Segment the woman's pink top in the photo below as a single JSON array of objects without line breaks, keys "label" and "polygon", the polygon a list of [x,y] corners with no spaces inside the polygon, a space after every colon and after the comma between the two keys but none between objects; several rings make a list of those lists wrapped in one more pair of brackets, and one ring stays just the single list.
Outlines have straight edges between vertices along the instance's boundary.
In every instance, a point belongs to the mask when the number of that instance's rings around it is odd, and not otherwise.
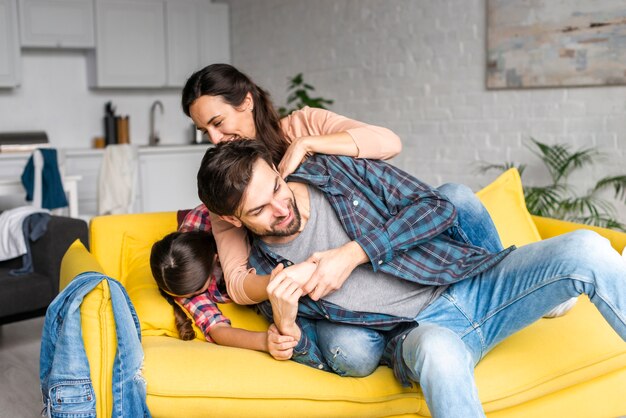
[{"label": "woman's pink top", "polygon": [[[381,159],[388,159],[393,157],[401,151],[401,142],[398,136],[388,129],[359,122],[323,109],[305,107],[301,110],[295,111],[281,120],[281,126],[287,138],[291,141],[299,137],[323,135],[342,132],[346,132],[351,135],[358,149],[358,158]],[[248,273],[256,271],[248,268],[248,260],[250,249],[245,228],[236,227],[211,213],[211,221],[213,233],[216,241],[221,265],[226,283],[228,294],[235,303],[242,304],[252,304],[260,302],[249,298],[244,291],[244,280]]]}]

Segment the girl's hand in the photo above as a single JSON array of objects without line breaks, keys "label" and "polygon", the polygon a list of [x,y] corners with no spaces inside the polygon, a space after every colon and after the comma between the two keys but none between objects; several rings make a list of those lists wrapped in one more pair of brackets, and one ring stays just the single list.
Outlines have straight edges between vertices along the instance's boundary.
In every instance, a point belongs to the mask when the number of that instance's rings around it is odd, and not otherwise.
[{"label": "girl's hand", "polygon": [[276,360],[280,360],[282,361],[291,359],[293,352],[293,348],[299,343],[293,337],[281,335],[275,324],[271,324],[267,332],[267,343],[268,351]]},{"label": "girl's hand", "polygon": [[[272,273],[272,280],[281,280],[285,277],[289,278],[303,288],[306,283],[308,283],[312,275],[318,267],[317,263],[306,261],[305,262],[294,264],[288,267],[279,270],[275,269]],[[303,292],[303,296],[308,293]]]},{"label": "girl's hand", "polygon": [[286,151],[281,161],[278,166],[278,171],[282,178],[286,178],[290,174],[294,172],[304,160],[310,156],[311,152],[308,146],[308,137],[300,137],[293,140]]},{"label": "girl's hand", "polygon": [[274,322],[282,335],[290,336],[299,341],[301,334],[300,328],[296,323],[296,318],[298,311],[299,298],[302,296],[302,290],[299,284],[294,281],[287,275],[278,275],[283,270],[282,263],[271,272],[270,282],[267,287],[268,298],[272,306],[273,316]]}]

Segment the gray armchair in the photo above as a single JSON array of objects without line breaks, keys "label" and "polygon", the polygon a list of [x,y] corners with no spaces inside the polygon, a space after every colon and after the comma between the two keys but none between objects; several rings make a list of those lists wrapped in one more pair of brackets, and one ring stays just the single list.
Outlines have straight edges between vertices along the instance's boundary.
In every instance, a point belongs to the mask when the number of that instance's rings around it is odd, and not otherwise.
[{"label": "gray armchair", "polygon": [[9,271],[23,266],[21,257],[14,259],[0,262],[0,325],[34,317],[44,315],[47,308],[50,303],[58,293],[60,266],[62,257],[71,243],[79,239],[88,247],[88,230],[87,223],[83,220],[59,216],[51,216],[45,234],[36,241],[30,243],[34,272],[18,276],[9,275]]}]

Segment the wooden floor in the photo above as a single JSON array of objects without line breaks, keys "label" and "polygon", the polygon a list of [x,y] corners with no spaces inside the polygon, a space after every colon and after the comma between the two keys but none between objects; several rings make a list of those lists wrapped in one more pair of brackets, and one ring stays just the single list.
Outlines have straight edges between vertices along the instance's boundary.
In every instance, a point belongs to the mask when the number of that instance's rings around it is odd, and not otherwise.
[{"label": "wooden floor", "polygon": [[41,334],[44,317],[33,319],[5,325],[0,325],[0,418],[31,418],[40,417],[42,406],[39,384],[39,354]]}]

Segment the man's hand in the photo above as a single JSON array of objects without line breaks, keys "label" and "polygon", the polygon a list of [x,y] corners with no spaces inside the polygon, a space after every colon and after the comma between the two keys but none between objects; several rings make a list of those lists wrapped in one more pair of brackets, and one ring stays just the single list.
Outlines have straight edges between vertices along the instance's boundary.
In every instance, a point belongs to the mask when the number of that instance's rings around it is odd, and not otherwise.
[{"label": "man's hand", "polygon": [[280,334],[293,337],[298,342],[301,336],[301,331],[299,327],[296,323],[296,318],[298,310],[298,303],[299,299],[302,295],[302,290],[299,284],[291,279],[288,275],[280,275],[279,273],[284,270],[282,265],[278,265],[272,272],[270,278],[270,282],[267,287],[268,298],[272,306],[274,321]]},{"label": "man's hand", "polygon": [[[272,278],[277,280],[281,280],[285,277],[289,278],[296,283],[302,288],[308,282],[318,266],[317,264],[313,262],[306,261],[304,262],[295,264],[280,270],[282,271],[277,272],[275,268],[272,274]],[[303,291],[303,295],[307,294]]]},{"label": "man's hand", "polygon": [[368,257],[358,243],[352,241],[338,248],[316,253],[310,256],[307,262],[312,262],[317,264],[317,268],[309,280],[303,287],[304,293],[309,295],[310,299],[317,300],[340,288],[355,268],[359,265],[369,261]]},{"label": "man's hand", "polygon": [[293,354],[293,348],[297,345],[298,341],[293,338],[294,337],[281,335],[275,324],[271,324],[267,332],[267,342],[268,352],[277,360],[290,360]]}]

